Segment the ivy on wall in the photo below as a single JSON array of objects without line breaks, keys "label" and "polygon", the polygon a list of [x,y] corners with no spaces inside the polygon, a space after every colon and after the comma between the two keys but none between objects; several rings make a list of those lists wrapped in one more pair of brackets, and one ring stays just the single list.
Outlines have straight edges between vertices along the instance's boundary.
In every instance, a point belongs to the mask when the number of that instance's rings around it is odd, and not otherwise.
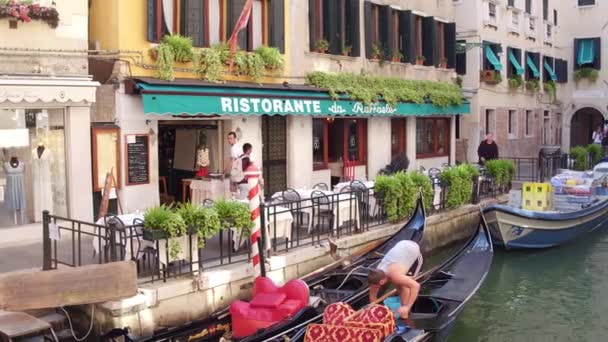
[{"label": "ivy on wall", "polygon": [[342,95],[346,95],[354,100],[363,102],[367,104],[383,99],[389,104],[394,105],[399,102],[414,103],[420,104],[429,103],[443,107],[453,105],[461,105],[463,101],[463,96],[460,88],[456,84],[418,80],[411,80],[389,77],[376,76],[365,74],[312,72],[306,75],[306,83],[319,88],[327,89],[332,98],[337,99]]}]

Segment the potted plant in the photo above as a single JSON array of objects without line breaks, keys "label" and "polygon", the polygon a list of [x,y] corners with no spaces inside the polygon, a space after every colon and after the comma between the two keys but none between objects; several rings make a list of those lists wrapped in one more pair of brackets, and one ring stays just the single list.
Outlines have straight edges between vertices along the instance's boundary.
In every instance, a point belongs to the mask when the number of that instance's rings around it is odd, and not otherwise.
[{"label": "potted plant", "polygon": [[315,51],[319,53],[325,53],[328,51],[329,47],[329,42],[325,39],[320,39],[315,42],[314,47]]},{"label": "potted plant", "polygon": [[184,203],[179,206],[176,213],[181,216],[190,233],[196,233],[198,237],[198,247],[200,248],[204,247],[205,240],[211,238],[222,229],[222,227],[218,213],[214,208],[209,208],[201,206],[197,206],[190,203]]},{"label": "potted plant", "polygon": [[502,77],[501,73],[494,70],[482,70],[480,75],[481,81],[491,85],[500,84],[498,83],[502,82]]},{"label": "potted plant", "polygon": [[509,87],[511,89],[516,89],[522,86],[523,84],[523,80],[521,76],[516,74],[517,75],[514,75],[508,79]]},{"label": "potted plant", "polygon": [[447,58],[441,58],[439,65],[439,68],[447,69],[448,62]]},{"label": "potted plant", "polygon": [[425,61],[425,57],[421,55],[418,55],[416,58],[416,65],[423,65]]},{"label": "potted plant", "polygon": [[264,63],[264,68],[271,70],[279,70],[283,68],[284,62],[283,57],[280,52],[277,48],[265,46],[260,46],[262,47],[257,48],[254,52],[259,55]]},{"label": "potted plant", "polygon": [[350,55],[352,51],[352,46],[348,45],[349,46],[344,46],[342,49],[342,55],[345,56],[350,56]]},{"label": "potted plant", "polygon": [[598,70],[591,68],[585,67],[579,69],[575,71],[574,78],[577,82],[585,78],[595,83],[596,82],[599,75]]},{"label": "potted plant", "polygon": [[383,48],[379,45],[373,44],[372,49],[372,53],[371,60],[373,60],[377,61],[383,59],[384,55],[384,53]]},{"label": "potted plant", "polygon": [[188,231],[186,224],[180,215],[172,211],[172,208],[164,205],[148,209],[144,215],[144,221],[143,238],[148,241],[169,240],[170,256],[173,259],[177,259],[182,249],[180,241],[176,240],[178,238],[185,237]]},{"label": "potted plant", "polygon": [[458,75],[457,75],[455,79],[455,83],[461,88],[462,88],[463,80],[462,76]]},{"label": "potted plant", "polygon": [[250,236],[253,226],[253,222],[251,221],[249,208],[247,204],[234,201],[221,200],[215,202],[213,207],[217,213],[220,221],[222,229],[234,229],[240,236],[239,241]]},{"label": "potted plant", "polygon": [[551,95],[552,98],[555,98],[556,92],[556,84],[553,80],[549,80],[543,83],[543,88],[546,93],[550,95]]},{"label": "potted plant", "polygon": [[534,92],[538,91],[540,87],[539,80],[537,79],[531,79],[527,81],[526,82],[526,89],[532,92]]},{"label": "potted plant", "polygon": [[404,55],[399,51],[398,50],[394,50],[392,53],[392,62],[396,62],[397,63],[401,62],[404,57]]}]

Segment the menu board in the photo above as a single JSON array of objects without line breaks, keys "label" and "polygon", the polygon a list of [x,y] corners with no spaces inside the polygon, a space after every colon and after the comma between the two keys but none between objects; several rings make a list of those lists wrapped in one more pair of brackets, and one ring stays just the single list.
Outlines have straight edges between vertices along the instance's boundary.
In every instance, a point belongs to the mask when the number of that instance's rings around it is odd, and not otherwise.
[{"label": "menu board", "polygon": [[147,184],[150,182],[149,161],[149,135],[126,135],[126,151],[127,173],[127,185]]},{"label": "menu board", "polygon": [[108,173],[112,172],[117,182],[116,186],[120,187],[121,172],[120,167],[120,128],[111,126],[92,127],[93,145],[93,183],[94,191],[101,191],[104,185]]}]

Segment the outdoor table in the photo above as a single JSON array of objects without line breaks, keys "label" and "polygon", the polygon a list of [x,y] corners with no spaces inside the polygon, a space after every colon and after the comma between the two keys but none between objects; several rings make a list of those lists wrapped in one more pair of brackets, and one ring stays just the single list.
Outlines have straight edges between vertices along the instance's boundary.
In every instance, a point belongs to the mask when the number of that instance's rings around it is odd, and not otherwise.
[{"label": "outdoor table", "polygon": [[[120,234],[116,234],[116,244],[125,244],[125,256],[124,260],[128,260],[132,258],[134,251],[142,250],[146,247],[153,247],[153,243],[136,237],[142,235],[143,227],[139,226],[137,227],[133,227],[134,221],[138,219],[143,221],[143,214],[137,213],[118,215],[116,217],[121,220],[125,227],[129,227],[130,228],[125,228],[126,242],[120,240]],[[106,244],[107,240],[103,239],[100,244],[99,232],[100,226],[105,226],[106,223],[103,217],[95,222],[94,235],[92,243],[95,253],[100,253],[99,248],[104,248]],[[132,240],[132,244],[129,240],[130,237]],[[120,230],[122,227],[118,227]],[[139,245],[141,240],[141,246]]]}]

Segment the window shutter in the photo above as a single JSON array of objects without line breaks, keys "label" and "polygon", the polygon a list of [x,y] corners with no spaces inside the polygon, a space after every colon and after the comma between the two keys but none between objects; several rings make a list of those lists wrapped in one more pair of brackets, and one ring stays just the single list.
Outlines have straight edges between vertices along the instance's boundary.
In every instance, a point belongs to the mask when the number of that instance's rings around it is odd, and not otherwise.
[{"label": "window shutter", "polygon": [[574,65],[574,70],[578,70],[580,67],[577,62],[578,61],[578,57],[581,41],[581,39],[574,39],[574,57],[573,61]]},{"label": "window shutter", "polygon": [[181,24],[182,28],[181,30],[184,36],[192,37],[193,46],[198,47],[206,46],[204,37],[205,37],[204,31],[205,25],[203,21],[204,19],[204,7],[202,2],[197,0],[184,0],[182,8],[182,16],[183,20]]},{"label": "window shutter", "polygon": [[[232,0],[227,2],[227,16],[228,22],[226,35],[228,39],[234,30],[237,21],[244,7],[246,0]],[[240,49],[247,50],[248,48],[248,35],[247,28],[245,28],[239,32],[237,40],[237,44]],[[247,24],[250,25],[250,22]]]},{"label": "window shutter", "polygon": [[317,20],[321,20],[316,16],[317,11],[316,0],[309,0],[309,47],[310,51],[314,51],[317,37],[318,37],[318,33],[316,29],[317,27]]},{"label": "window shutter", "polygon": [[392,21],[391,14],[392,10],[389,4],[385,6],[380,6],[379,11],[379,24],[378,22],[380,33],[380,42],[384,51],[386,61],[387,60],[391,60],[392,56],[392,49],[391,45],[393,33],[392,26]]},{"label": "window shutter", "polygon": [[161,14],[157,13],[157,0],[147,0],[147,29],[147,40],[151,42],[158,42],[159,38],[157,32],[157,18]]},{"label": "window shutter", "polygon": [[416,42],[415,38],[416,30],[415,15],[409,10],[400,12],[400,28],[401,44],[403,53],[405,57],[405,61],[415,65],[416,59],[415,53],[416,49]]},{"label": "window shutter", "polygon": [[540,57],[540,53],[531,53],[532,59],[533,60],[535,65],[539,71],[540,74],[538,79],[540,80],[541,76],[542,78],[542,74],[541,70],[545,67],[539,62],[541,61]]},{"label": "window shutter", "polygon": [[507,79],[511,78],[513,76],[514,72],[512,64],[509,59],[509,57],[511,53],[515,56],[515,52],[511,47],[507,47],[507,54],[506,63]]},{"label": "window shutter", "polygon": [[423,27],[423,54],[425,58],[424,66],[434,66],[438,63],[436,44],[436,24],[433,16],[425,17],[424,16],[422,25]]},{"label": "window shutter", "polygon": [[347,32],[347,37],[351,39],[345,38],[346,45],[351,45],[352,47],[351,55],[357,57],[361,56],[360,35],[361,28],[360,21],[360,4],[359,0],[347,0],[346,7],[347,18],[346,27],[346,31],[350,33],[350,37]]},{"label": "window shutter", "polygon": [[593,38],[594,58],[593,68],[598,69],[596,70],[601,70],[601,38],[597,37],[598,38]]},{"label": "window shutter", "polygon": [[[467,54],[466,50],[464,51],[456,54],[456,63],[455,67],[457,75],[465,75],[467,72],[466,63],[467,65]],[[466,41],[459,41],[456,43],[466,43]]]},{"label": "window shutter", "polygon": [[325,34],[330,45],[329,52],[336,55],[341,53],[340,30],[341,22],[344,18],[340,15],[340,11],[338,10],[339,2],[334,0],[335,1],[328,1],[323,1],[324,6],[323,15],[323,22],[325,30],[328,30]]},{"label": "window shutter", "polygon": [[568,61],[566,60],[562,60],[563,79],[563,83],[567,83],[568,81]]},{"label": "window shutter", "polygon": [[448,23],[444,25],[445,54],[447,61],[447,67],[451,69],[451,68],[455,68],[456,60],[456,23]]},{"label": "window shutter", "polygon": [[269,35],[268,40],[269,45],[273,47],[278,48],[281,53],[284,53],[284,40],[285,17],[284,13],[285,9],[284,0],[271,0],[269,8],[268,35]]},{"label": "window shutter", "polygon": [[562,83],[566,83],[567,81],[567,71],[568,73],[567,66],[567,60],[557,59],[555,62],[555,66],[557,77],[557,82]]},{"label": "window shutter", "polygon": [[365,42],[366,58],[372,58],[372,36],[371,32],[372,32],[371,28],[372,22],[371,8],[372,4],[368,1],[364,1],[364,13],[365,35]]},{"label": "window shutter", "polygon": [[548,0],[543,0],[543,19],[546,21],[548,21],[549,8],[548,4]]}]

